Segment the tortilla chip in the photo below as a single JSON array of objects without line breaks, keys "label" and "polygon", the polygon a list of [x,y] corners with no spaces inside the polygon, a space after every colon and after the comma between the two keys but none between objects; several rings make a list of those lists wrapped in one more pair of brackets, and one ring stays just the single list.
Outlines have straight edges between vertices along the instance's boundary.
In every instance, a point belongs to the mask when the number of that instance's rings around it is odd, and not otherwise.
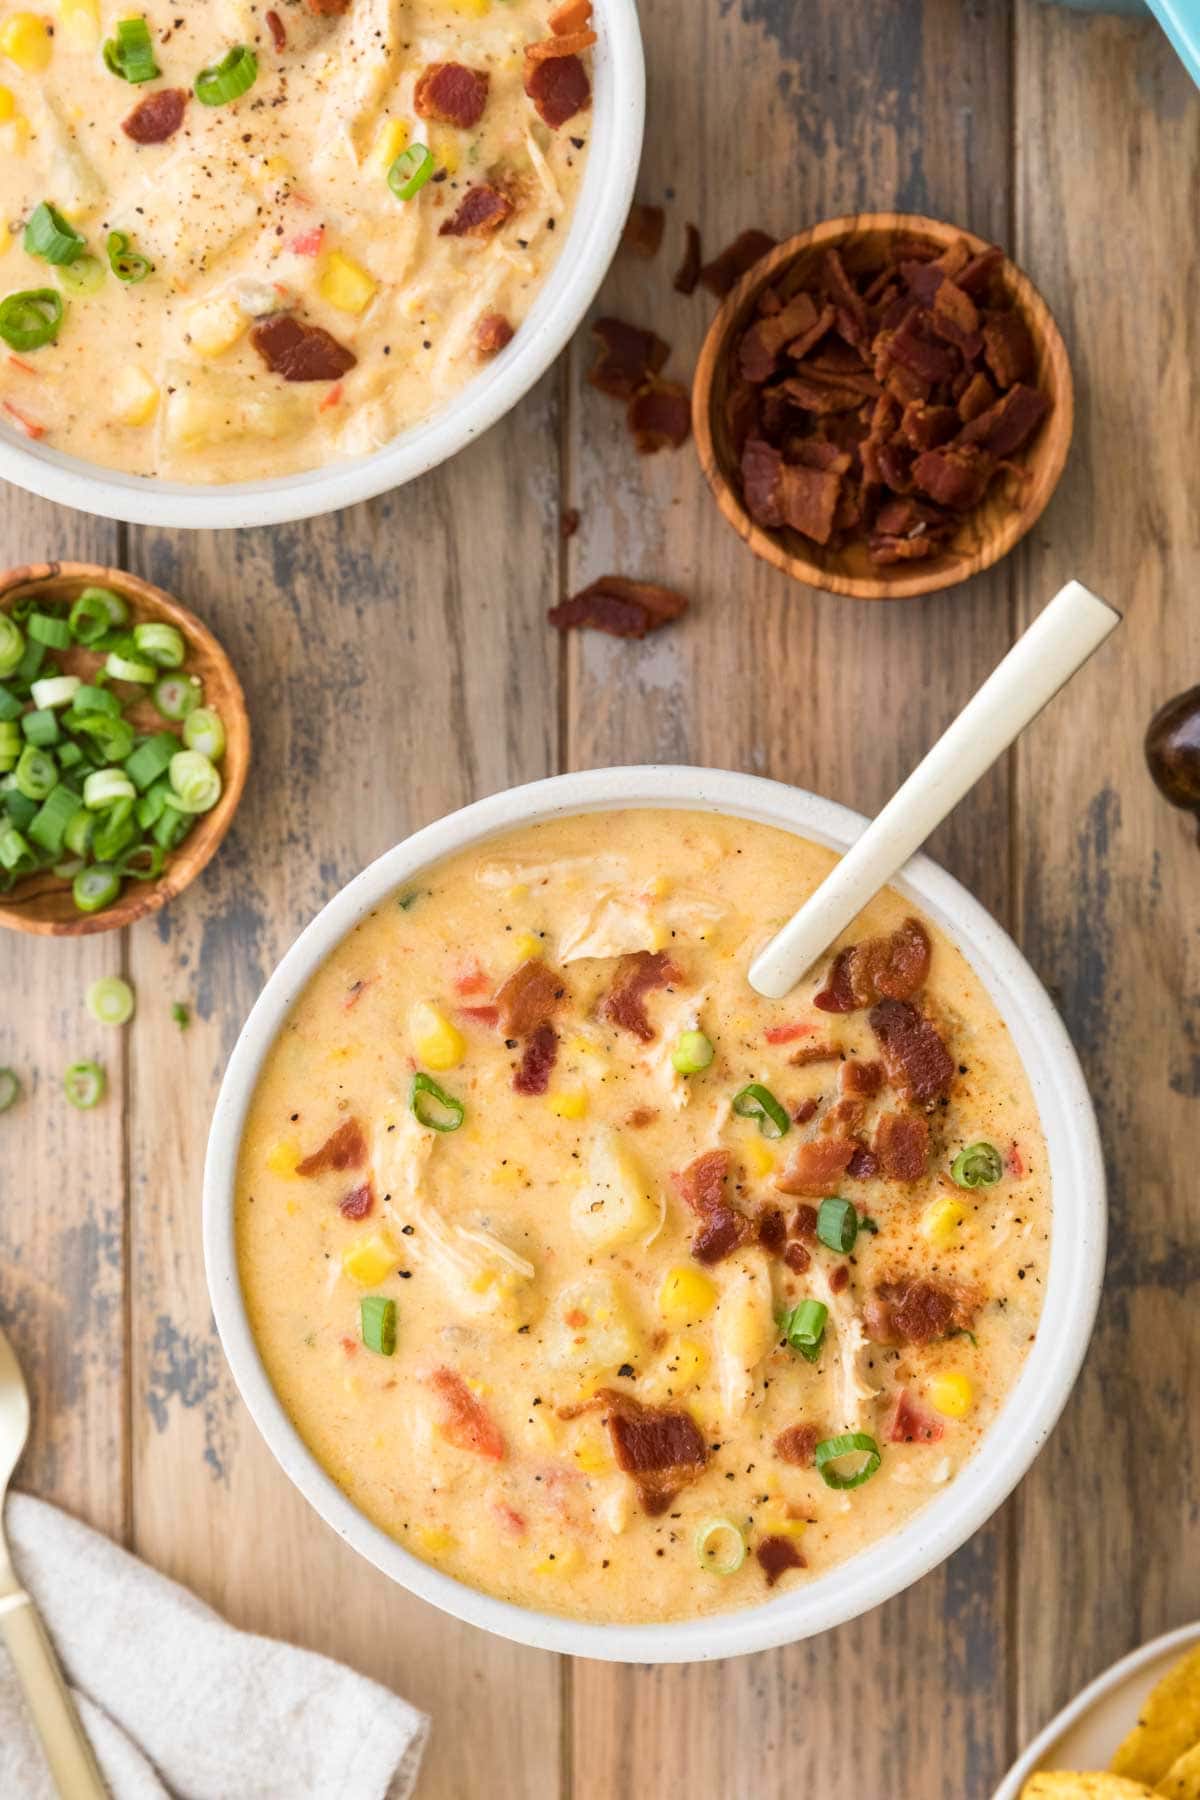
[{"label": "tortilla chip", "polygon": [[1142,1783],[1104,1772],[1042,1772],[1031,1777],[1022,1790],[1020,1800],[1135,1800],[1148,1795],[1153,1800],[1153,1791]]},{"label": "tortilla chip", "polygon": [[1136,1725],[1119,1747],[1111,1764],[1113,1772],[1147,1783],[1151,1788],[1165,1776],[1180,1757],[1200,1741],[1200,1645],[1169,1670],[1152,1691],[1141,1708]]},{"label": "tortilla chip", "polygon": [[1197,1743],[1176,1760],[1154,1790],[1156,1795],[1165,1796],[1169,1800],[1200,1800],[1200,1743]]}]

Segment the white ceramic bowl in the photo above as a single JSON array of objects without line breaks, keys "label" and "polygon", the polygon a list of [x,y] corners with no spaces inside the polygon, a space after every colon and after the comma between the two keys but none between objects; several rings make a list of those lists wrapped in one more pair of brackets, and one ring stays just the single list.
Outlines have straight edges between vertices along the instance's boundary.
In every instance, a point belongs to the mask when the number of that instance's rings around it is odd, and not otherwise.
[{"label": "white ceramic bowl", "polygon": [[111,471],[20,435],[14,428],[0,421],[0,477],[47,499],[109,518],[161,526],[211,529],[255,526],[302,519],[343,508],[402,485],[454,455],[508,412],[545,372],[579,326],[604,277],[618,245],[633,193],[640,159],[644,122],[644,66],[636,0],[594,0],[598,42],[594,49],[593,108],[588,163],[570,231],[550,275],[512,343],[438,413],[403,432],[378,452],[295,475],[209,487]]},{"label": "white ceramic bowl", "polygon": [[1102,1278],[1106,1222],[1104,1171],[1094,1114],[1073,1048],[1042,986],[1008,936],[957,882],[922,855],[911,860],[897,886],[955,942],[971,962],[1007,1022],[1032,1084],[1048,1146],[1054,1210],[1050,1266],[1041,1325],[1019,1380],[979,1452],[952,1483],[902,1528],[814,1581],[752,1607],[694,1621],[633,1626],[588,1624],[518,1607],[478,1592],[413,1557],[357,1510],[309,1452],[275,1396],[249,1329],[236,1267],[233,1208],[238,1148],[248,1105],[260,1070],[291,1006],[319,965],[367,911],[430,864],[515,827],[551,817],[608,809],[652,807],[712,811],[774,825],[844,851],[866,824],[860,815],[803,791],[746,775],[694,768],[649,766],[564,775],[492,796],[427,827],[376,860],[325,907],[287,953],[260,995],[230,1059],[214,1114],[205,1173],[204,1230],[207,1272],[216,1322],[240,1393],[283,1470],[337,1533],[391,1578],[451,1614],[522,1643],[588,1657],[641,1663],[703,1660],[762,1650],[831,1628],[885,1601],[940,1563],[981,1526],[1021,1478],[1052,1429],[1074,1383],[1091,1331]]}]

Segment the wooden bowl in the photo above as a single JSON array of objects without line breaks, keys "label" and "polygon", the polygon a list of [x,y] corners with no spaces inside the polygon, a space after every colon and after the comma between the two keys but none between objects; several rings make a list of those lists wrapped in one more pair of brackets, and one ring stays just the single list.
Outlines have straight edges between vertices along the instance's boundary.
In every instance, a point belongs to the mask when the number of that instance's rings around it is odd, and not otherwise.
[{"label": "wooden bowl", "polygon": [[960,238],[978,252],[988,247],[985,241],[959,227],[917,215],[875,212],[829,220],[778,245],[753,266],[724,301],[711,326],[701,352],[693,383],[693,429],[702,468],[724,516],[757,555],[814,588],[862,599],[911,598],[956,584],[996,563],[1030,529],[1045,508],[1063,470],[1072,435],[1074,412],[1073,384],[1066,349],[1047,306],[1026,275],[1006,258],[996,274],[1010,300],[1019,310],[1032,336],[1036,358],[1034,382],[1050,401],[1050,411],[1034,439],[1012,459],[1030,471],[1018,490],[1011,476],[995,480],[981,504],[965,515],[959,530],[940,553],[922,562],[884,569],[871,562],[864,542],[842,548],[822,547],[790,528],[766,529],[751,519],[741,498],[739,469],[726,407],[736,343],[753,316],[760,293],[784,268],[798,262],[815,268],[828,248],[839,248],[850,270],[873,264],[896,236],[933,245],[939,253]]},{"label": "wooden bowl", "polygon": [[[81,936],[124,927],[154,912],[180,893],[209,862],[229,827],[244,787],[250,756],[250,726],[241,685],[223,649],[201,621],[162,590],[128,572],[87,563],[57,562],[16,568],[0,576],[0,610],[9,610],[26,595],[35,594],[54,600],[73,600],[83,588],[94,584],[112,589],[128,601],[132,623],[161,619],[182,631],[188,647],[185,669],[203,680],[204,703],[218,712],[226,733],[226,750],[220,765],[224,789],[216,806],[199,819],[179,849],[168,854],[162,875],[153,882],[128,881],[117,901],[99,913],[83,914],[74,907],[70,882],[42,870],[25,877],[0,898],[0,926],[40,935]],[[85,678],[104,661],[101,654],[76,646],[55,656],[60,667]],[[126,715],[137,730],[171,729],[146,697],[125,708]]]}]

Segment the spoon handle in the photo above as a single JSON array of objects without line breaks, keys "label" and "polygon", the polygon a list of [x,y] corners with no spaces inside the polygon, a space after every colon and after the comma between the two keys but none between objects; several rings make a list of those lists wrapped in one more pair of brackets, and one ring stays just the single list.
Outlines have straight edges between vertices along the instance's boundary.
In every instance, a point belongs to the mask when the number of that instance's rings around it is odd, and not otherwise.
[{"label": "spoon handle", "polygon": [[867,903],[891,879],[972,786],[1117,626],[1122,616],[1077,581],[1071,581],[1049,603],[900,788],[807,901],[756,958],[749,972],[750,986],[767,998],[783,998],[848,926]]},{"label": "spoon handle", "polygon": [[65,1681],[60,1664],[29,1594],[19,1589],[0,1598],[0,1630],[38,1732],[60,1800],[108,1800],[109,1793]]}]

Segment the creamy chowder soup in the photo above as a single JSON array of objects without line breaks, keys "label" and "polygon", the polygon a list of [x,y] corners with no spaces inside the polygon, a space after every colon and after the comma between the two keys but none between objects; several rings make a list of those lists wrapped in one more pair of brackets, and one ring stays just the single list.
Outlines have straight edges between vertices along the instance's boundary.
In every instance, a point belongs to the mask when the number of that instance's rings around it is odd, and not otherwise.
[{"label": "creamy chowder soup", "polygon": [[274,1386],[305,1442],[353,1502],[407,1549],[466,1582],[519,1604],[601,1622],[677,1619],[746,1604],[816,1576],[904,1522],[964,1468],[1012,1387],[1038,1323],[1051,1232],[1046,1154],[1029,1086],[1005,1027],[962,955],[894,893],[880,895],[815,982],[778,1004],[753,994],[745,970],[783,913],[828,871],[832,853],[770,827],[691,813],[635,811],[535,824],[439,865],[363,919],[307,986],[268,1057],[248,1114],[237,1183],[237,1252],[250,1322]]},{"label": "creamy chowder soup", "polygon": [[9,427],[114,469],[205,484],[284,474],[372,451],[447,401],[519,328],[568,234],[592,125],[590,0],[251,0],[54,0],[28,11],[0,0],[0,410]]}]

